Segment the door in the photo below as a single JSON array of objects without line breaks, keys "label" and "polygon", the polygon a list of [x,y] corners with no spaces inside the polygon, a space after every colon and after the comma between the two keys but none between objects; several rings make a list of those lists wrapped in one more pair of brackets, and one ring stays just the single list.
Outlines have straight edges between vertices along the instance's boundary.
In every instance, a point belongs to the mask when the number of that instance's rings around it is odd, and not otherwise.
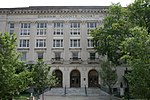
[{"label": "door", "polygon": [[98,72],[96,70],[93,70],[89,71],[88,77],[88,81],[89,87],[98,87]]},{"label": "door", "polygon": [[73,70],[70,75],[70,87],[80,87],[80,72],[77,70]]},{"label": "door", "polygon": [[63,79],[62,76],[63,78],[62,72],[60,70],[56,70],[54,71],[56,78],[57,76],[58,82],[58,84],[56,84],[56,87],[62,87],[62,83]]}]

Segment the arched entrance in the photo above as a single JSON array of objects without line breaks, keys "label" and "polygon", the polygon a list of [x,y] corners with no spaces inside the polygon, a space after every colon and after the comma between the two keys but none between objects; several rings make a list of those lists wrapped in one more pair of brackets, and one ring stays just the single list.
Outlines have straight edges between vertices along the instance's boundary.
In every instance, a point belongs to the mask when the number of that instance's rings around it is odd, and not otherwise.
[{"label": "arched entrance", "polygon": [[59,70],[55,70],[54,73],[58,80],[58,85],[57,83],[56,87],[62,87],[63,77],[63,75],[61,71]]},{"label": "arched entrance", "polygon": [[88,81],[89,87],[98,87],[98,72],[97,71],[93,69],[94,70],[90,70],[88,74]]},{"label": "arched entrance", "polygon": [[71,70],[70,79],[70,87],[80,87],[80,72],[77,70],[73,70],[72,72]]}]

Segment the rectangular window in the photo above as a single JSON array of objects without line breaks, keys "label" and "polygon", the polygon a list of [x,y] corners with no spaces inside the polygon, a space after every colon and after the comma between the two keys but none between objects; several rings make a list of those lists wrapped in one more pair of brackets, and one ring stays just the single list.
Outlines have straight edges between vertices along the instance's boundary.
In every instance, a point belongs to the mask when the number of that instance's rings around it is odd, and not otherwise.
[{"label": "rectangular window", "polygon": [[63,39],[54,39],[53,42],[53,47],[63,47]]},{"label": "rectangular window", "polygon": [[21,31],[20,35],[30,35],[30,23],[21,23]]},{"label": "rectangular window", "polygon": [[88,39],[88,47],[94,47],[94,40],[92,39]]},{"label": "rectangular window", "polygon": [[54,28],[63,28],[63,23],[61,22],[55,22],[54,24]]},{"label": "rectangular window", "polygon": [[78,52],[72,52],[72,59],[74,60],[78,60]]},{"label": "rectangular window", "polygon": [[95,58],[95,53],[90,53],[90,60],[94,60]]},{"label": "rectangular window", "polygon": [[97,24],[96,22],[88,22],[87,24],[87,28],[96,28]]},{"label": "rectangular window", "polygon": [[96,28],[97,24],[96,22],[88,22],[87,25],[88,30],[87,28],[87,33],[88,35],[91,31],[91,30]]},{"label": "rectangular window", "polygon": [[10,28],[14,28],[14,23],[10,23],[9,26],[10,24]]},{"label": "rectangular window", "polygon": [[37,35],[46,35],[47,31],[47,28],[46,30],[47,26],[47,23],[37,23]]},{"label": "rectangular window", "polygon": [[61,53],[59,52],[55,52],[55,58],[58,62],[61,58]]},{"label": "rectangular window", "polygon": [[80,47],[80,39],[71,39],[70,42],[70,47]]},{"label": "rectangular window", "polygon": [[36,39],[36,47],[46,47],[46,39]]},{"label": "rectangular window", "polygon": [[54,35],[63,35],[63,23],[61,22],[58,22],[54,23]]},{"label": "rectangular window", "polygon": [[22,52],[22,54],[20,60],[22,61],[26,61],[26,55],[27,53],[26,52]]},{"label": "rectangular window", "polygon": [[27,39],[22,39],[21,38],[19,47],[29,47],[29,40]]},{"label": "rectangular window", "polygon": [[38,60],[44,59],[43,58],[43,52],[38,52],[37,55],[38,56]]},{"label": "rectangular window", "polygon": [[80,35],[80,23],[76,22],[72,22],[74,23],[71,23],[70,30],[70,34],[73,35]]},{"label": "rectangular window", "polygon": [[10,30],[9,34],[10,33],[11,36],[14,32],[14,30]]}]

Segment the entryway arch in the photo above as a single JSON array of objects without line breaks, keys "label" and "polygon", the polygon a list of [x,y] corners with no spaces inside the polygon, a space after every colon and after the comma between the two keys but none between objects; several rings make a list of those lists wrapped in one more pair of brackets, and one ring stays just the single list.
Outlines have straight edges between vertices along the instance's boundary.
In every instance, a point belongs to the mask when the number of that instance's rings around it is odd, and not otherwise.
[{"label": "entryway arch", "polygon": [[70,77],[70,87],[80,87],[81,81],[79,80],[81,80],[80,76],[81,78],[80,72],[77,70],[73,70],[72,72],[71,70]]},{"label": "entryway arch", "polygon": [[58,81],[58,85],[57,83],[56,87],[62,87],[63,86],[62,81],[63,83],[63,72],[62,74],[61,70],[57,70],[59,69],[55,70],[54,71],[54,75],[57,77]]},{"label": "entryway arch", "polygon": [[98,72],[94,69],[93,69],[89,71],[88,76],[88,87],[98,87]]}]

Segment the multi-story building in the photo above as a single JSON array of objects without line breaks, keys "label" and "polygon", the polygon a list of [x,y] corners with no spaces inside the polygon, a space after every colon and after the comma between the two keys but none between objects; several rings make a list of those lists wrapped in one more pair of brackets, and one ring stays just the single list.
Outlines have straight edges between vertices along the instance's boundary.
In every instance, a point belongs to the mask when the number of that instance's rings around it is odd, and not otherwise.
[{"label": "multi-story building", "polygon": [[[17,49],[22,55],[21,60],[22,60],[28,63],[35,63],[39,59],[43,59],[46,63],[51,65],[51,71],[55,73],[59,80],[58,87],[84,87],[85,85],[88,87],[94,87],[102,83],[102,81],[99,76],[98,73],[100,66],[101,61],[106,58],[102,56],[98,55],[94,49],[94,46],[92,38],[89,33],[91,29],[93,29],[98,26],[102,26],[102,22],[105,15],[106,15],[106,11],[107,7],[101,6],[32,6],[34,7],[20,8],[0,8],[0,32],[8,32],[11,34],[16,33],[18,46]],[[116,87],[120,86],[120,82],[124,82],[122,76],[124,72],[121,67],[117,68],[117,72],[119,76],[118,78],[118,82],[116,83]]]}]

